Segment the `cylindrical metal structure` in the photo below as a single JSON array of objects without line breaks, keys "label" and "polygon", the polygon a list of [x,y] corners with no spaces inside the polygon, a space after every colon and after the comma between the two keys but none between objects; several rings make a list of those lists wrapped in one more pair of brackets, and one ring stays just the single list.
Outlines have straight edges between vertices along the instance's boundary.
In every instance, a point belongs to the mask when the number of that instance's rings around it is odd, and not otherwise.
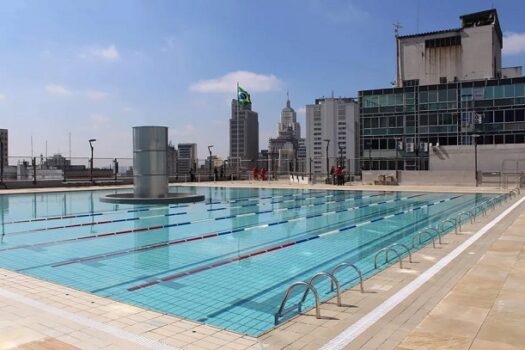
[{"label": "cylindrical metal structure", "polygon": [[133,163],[134,185],[134,196],[141,198],[164,198],[168,196],[167,154],[168,128],[160,126],[140,126],[138,127],[133,127]]}]

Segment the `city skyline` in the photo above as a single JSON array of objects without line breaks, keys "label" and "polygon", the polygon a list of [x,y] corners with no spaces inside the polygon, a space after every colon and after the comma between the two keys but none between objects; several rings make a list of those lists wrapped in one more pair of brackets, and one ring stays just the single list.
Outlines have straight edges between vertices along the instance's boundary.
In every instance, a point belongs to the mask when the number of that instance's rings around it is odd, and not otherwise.
[{"label": "city skyline", "polygon": [[[68,137],[72,134],[72,156],[89,156],[88,138],[97,138],[95,157],[131,157],[131,126],[153,124],[168,126],[173,144],[192,142],[199,144],[199,159],[207,156],[204,144],[215,144],[214,153],[226,158],[228,151],[228,123],[231,99],[236,96],[235,85],[237,81],[251,93],[254,110],[259,111],[259,149],[265,149],[274,133],[288,90],[299,121],[305,128],[304,106],[323,96],[356,97],[359,90],[385,87],[395,79],[395,45],[392,23],[400,21],[402,34],[432,31],[436,28],[456,28],[458,15],[496,7],[504,31],[503,66],[522,65],[525,54],[525,29],[519,17],[525,5],[517,1],[442,2],[438,5],[421,1],[368,3],[363,1],[293,1],[282,4],[276,1],[254,4],[229,1],[218,3],[203,1],[188,3],[154,2],[85,2],[70,4],[64,0],[46,4],[31,1],[2,4],[3,35],[0,39],[0,128],[9,129],[10,156],[30,156],[32,135],[34,156],[44,153],[47,139],[48,157],[57,152],[68,155]],[[325,45],[331,47],[330,55],[323,55]],[[276,19],[268,26],[269,15]],[[239,16],[241,11],[250,15]]]}]

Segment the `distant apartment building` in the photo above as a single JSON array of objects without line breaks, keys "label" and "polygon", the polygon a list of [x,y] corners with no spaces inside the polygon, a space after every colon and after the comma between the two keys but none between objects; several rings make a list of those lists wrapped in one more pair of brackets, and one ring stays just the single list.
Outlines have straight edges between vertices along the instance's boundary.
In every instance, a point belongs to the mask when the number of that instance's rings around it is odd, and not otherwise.
[{"label": "distant apartment building", "polygon": [[239,160],[241,161],[240,166],[242,168],[250,167],[254,165],[259,153],[259,132],[258,113],[252,110],[251,104],[243,105],[239,105],[237,100],[233,99],[231,105],[230,131],[229,159],[230,165],[235,166]]},{"label": "distant apartment building", "polygon": [[358,141],[359,129],[359,110],[357,101],[352,98],[320,98],[315,100],[315,104],[306,106],[306,160],[311,168],[307,168],[315,175],[326,175],[330,168],[338,165],[342,162],[348,172],[355,173],[357,170]]},{"label": "distant apartment building", "polygon": [[291,106],[291,102],[287,98],[286,106],[282,109],[280,122],[278,124],[278,136],[274,138],[270,138],[269,141],[268,151],[271,156],[276,162],[275,164],[281,172],[304,171],[304,155],[300,159],[299,149],[299,145],[301,138],[301,130],[300,125],[297,121],[297,115],[295,111]]},{"label": "distant apartment building", "polygon": [[[398,36],[397,87],[359,91],[361,136],[360,141],[361,167],[366,170],[428,170],[430,155],[438,155],[445,160],[448,156],[447,146],[473,150],[472,144],[482,145],[486,148],[497,147],[506,149],[508,154],[523,152],[511,150],[525,142],[525,78],[521,76],[521,67],[501,68],[502,33],[496,10],[489,10],[460,16],[462,27],[421,34]],[[500,166],[505,157],[502,153],[501,159],[491,159]],[[456,162],[457,169],[466,166],[464,162]]]},{"label": "distant apartment building", "polygon": [[0,139],[2,150],[2,157],[4,166],[8,166],[8,129],[0,129]]},{"label": "distant apartment building", "polygon": [[191,168],[196,172],[197,164],[197,143],[179,143],[178,146],[177,171],[177,175],[188,175]]},{"label": "distant apartment building", "polygon": [[71,161],[63,156],[63,155],[58,153],[51,156],[53,157],[48,157],[45,161],[45,168],[46,168],[67,169],[71,167]]}]

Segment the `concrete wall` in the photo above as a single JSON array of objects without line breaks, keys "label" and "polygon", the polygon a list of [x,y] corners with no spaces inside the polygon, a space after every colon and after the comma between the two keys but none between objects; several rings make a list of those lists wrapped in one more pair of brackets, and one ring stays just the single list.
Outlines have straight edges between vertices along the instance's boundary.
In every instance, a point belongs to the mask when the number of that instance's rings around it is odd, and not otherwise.
[{"label": "concrete wall", "polygon": [[[478,171],[487,172],[518,172],[525,171],[525,144],[507,144],[503,145],[478,145]],[[429,170],[434,171],[469,171],[473,172],[475,168],[474,159],[474,146],[468,145],[460,146],[445,146],[433,147],[429,154]],[[523,161],[516,162],[521,159]]]},{"label": "concrete wall", "polygon": [[473,171],[400,171],[399,182],[402,185],[421,185],[454,186],[475,186],[475,175]]},{"label": "concrete wall", "polygon": [[[446,77],[448,82],[453,82],[455,77],[460,80],[469,80],[495,78],[495,73],[501,71],[501,45],[493,25],[486,25],[477,27],[469,27],[458,30],[411,37],[399,37],[399,50],[400,80],[407,80],[418,79],[420,85],[440,84],[440,77]],[[425,40],[450,37],[461,35],[461,45],[432,48],[425,48]],[[402,82],[397,82],[399,87]]]},{"label": "concrete wall", "polygon": [[[403,185],[450,186],[475,186],[475,176],[473,171],[398,171],[398,184]],[[380,175],[392,176],[396,176],[396,171],[363,171],[362,176],[362,184],[374,184],[374,181],[378,179]]]}]

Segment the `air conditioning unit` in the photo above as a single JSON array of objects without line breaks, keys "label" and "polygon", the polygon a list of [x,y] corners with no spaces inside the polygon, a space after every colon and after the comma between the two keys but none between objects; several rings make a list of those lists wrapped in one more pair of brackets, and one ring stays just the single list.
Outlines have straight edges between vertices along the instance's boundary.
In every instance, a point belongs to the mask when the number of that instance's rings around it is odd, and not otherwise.
[{"label": "air conditioning unit", "polygon": [[406,152],[414,152],[415,145],[413,144],[415,143],[407,143],[406,146]]},{"label": "air conditioning unit", "polygon": [[397,150],[398,150],[402,151],[403,149],[403,141],[397,141],[396,144]]},{"label": "air conditioning unit", "polygon": [[421,142],[419,145],[419,150],[423,152],[428,152],[428,143],[424,142]]}]

